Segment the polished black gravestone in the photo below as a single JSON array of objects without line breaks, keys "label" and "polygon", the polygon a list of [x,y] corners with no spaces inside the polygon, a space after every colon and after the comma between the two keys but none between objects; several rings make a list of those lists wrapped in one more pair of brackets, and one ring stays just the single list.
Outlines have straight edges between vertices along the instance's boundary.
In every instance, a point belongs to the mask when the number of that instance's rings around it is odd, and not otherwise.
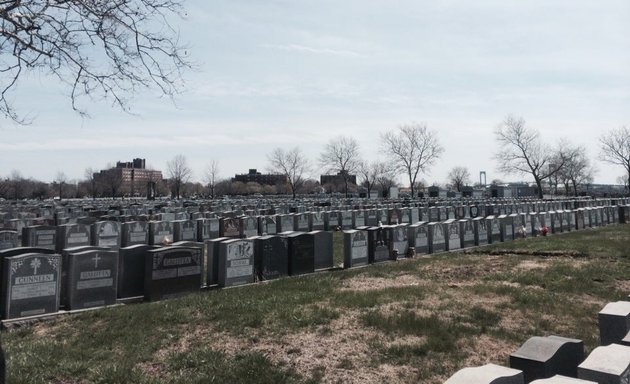
[{"label": "polished black gravestone", "polygon": [[313,236],[314,248],[314,268],[317,270],[333,268],[334,264],[333,255],[333,236],[332,232],[315,230],[308,233],[308,234]]},{"label": "polished black gravestone", "polygon": [[121,228],[122,233],[121,238],[121,247],[128,247],[136,245],[147,245],[149,242],[149,235],[148,226],[147,222],[143,221],[132,221],[121,224]]},{"label": "polished black gravestone", "polygon": [[92,245],[102,247],[107,247],[113,250],[120,248],[121,240],[121,223],[114,221],[100,221],[92,224]]},{"label": "polished black gravestone", "polygon": [[570,377],[577,377],[577,367],[584,359],[584,346],[582,340],[571,339],[555,336],[549,336],[547,337],[532,337],[525,342],[519,349],[510,355],[510,367],[516,369],[523,371],[525,382],[528,383],[536,379],[549,378],[557,374]]},{"label": "polished black gravestone", "polygon": [[175,247],[171,246],[150,250],[146,253],[145,262],[144,295],[146,300],[151,301],[180,296],[192,292],[200,291],[201,285],[202,258],[200,249],[191,247]]},{"label": "polished black gravestone", "polygon": [[344,268],[349,268],[366,265],[368,264],[368,236],[366,231],[358,230],[346,230],[343,232],[344,240]]},{"label": "polished black gravestone", "polygon": [[173,243],[173,228],[171,222],[161,221],[150,221],[149,224],[149,245],[165,245]]},{"label": "polished black gravestone", "polygon": [[219,237],[219,219],[215,218],[202,218],[197,220],[197,241],[205,242],[207,240],[213,239]]},{"label": "polished black gravestone", "polygon": [[254,282],[254,240],[248,239],[232,239],[219,243],[219,252],[218,283],[220,287],[228,287],[252,283]]},{"label": "polished black gravestone", "polygon": [[384,227],[370,227],[366,230],[368,235],[368,263],[376,263],[390,260],[390,253],[389,232]]},{"label": "polished black gravestone", "polygon": [[91,245],[91,230],[89,226],[82,224],[65,224],[57,227],[57,236],[56,243],[57,241],[56,251],[60,254],[64,249],[82,246],[87,246]]},{"label": "polished black gravestone", "polygon": [[272,235],[267,235],[255,239],[255,252],[254,263],[256,280],[261,281],[275,279],[288,275],[288,240],[284,237]]},{"label": "polished black gravestone", "polygon": [[118,256],[118,251],[89,250],[82,252],[68,254],[68,259],[66,294],[67,299],[66,307],[71,310],[99,307],[108,305],[115,304],[117,296]]},{"label": "polished black gravestone", "polygon": [[289,275],[297,275],[313,273],[315,269],[314,262],[314,244],[313,235],[306,233],[294,232],[287,235],[288,242],[289,264]]},{"label": "polished black gravestone", "polygon": [[135,297],[144,295],[145,263],[146,254],[149,250],[158,248],[155,246],[151,246],[144,244],[137,244],[127,247],[122,247],[119,251],[118,296],[118,298],[124,298]]},{"label": "polished black gravestone", "polygon": [[57,312],[59,307],[60,293],[61,258],[59,254],[28,253],[2,258],[3,269],[0,301],[1,315],[3,319],[9,319],[53,313]]},{"label": "polished black gravestone", "polygon": [[18,245],[18,236],[17,231],[9,230],[0,230],[0,250],[8,249],[17,247]]},{"label": "polished black gravestone", "polygon": [[53,226],[36,225],[38,226],[31,226],[22,228],[22,243],[24,246],[50,249],[56,250],[57,227]]},{"label": "polished black gravestone", "polygon": [[227,237],[220,237],[205,241],[206,253],[207,257],[206,284],[209,286],[218,285],[219,248],[219,244],[222,242],[231,239]]}]

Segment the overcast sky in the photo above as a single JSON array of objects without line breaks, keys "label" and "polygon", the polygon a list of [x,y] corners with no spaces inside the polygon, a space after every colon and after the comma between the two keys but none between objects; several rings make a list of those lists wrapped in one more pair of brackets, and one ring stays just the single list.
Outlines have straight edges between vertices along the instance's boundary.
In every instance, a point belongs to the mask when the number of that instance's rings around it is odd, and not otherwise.
[{"label": "overcast sky", "polygon": [[59,170],[72,179],[82,179],[86,168],[102,169],[108,164],[140,157],[156,169],[165,170],[166,162],[178,154],[185,154],[197,180],[203,180],[204,170],[211,159],[218,159],[222,178],[245,172],[250,168],[267,169],[266,155],[274,148],[300,146],[314,163],[327,140],[341,134],[357,138],[364,159],[384,158],[379,149],[379,133],[406,123],[421,122],[437,132],[445,151],[430,173],[422,176],[425,181],[443,183],[452,166],[467,166],[476,181],[481,170],[487,171],[487,179],[520,180],[521,176],[499,174],[496,170],[494,129],[509,113],[523,117],[551,146],[563,137],[586,147],[597,168],[596,183],[614,183],[624,169],[597,161],[599,135],[610,129],[630,124],[630,0],[508,1],[502,0],[454,1],[292,0],[274,1],[236,0],[187,0],[187,18],[178,22],[198,70],[186,73],[187,89],[174,103],[150,90],[133,101],[132,116],[101,102],[89,103],[90,119],[83,119],[71,110],[66,89],[41,74],[24,78],[14,96],[19,111],[36,117],[32,126],[16,126],[4,121],[0,125],[0,178],[18,169],[23,176],[51,182]]}]

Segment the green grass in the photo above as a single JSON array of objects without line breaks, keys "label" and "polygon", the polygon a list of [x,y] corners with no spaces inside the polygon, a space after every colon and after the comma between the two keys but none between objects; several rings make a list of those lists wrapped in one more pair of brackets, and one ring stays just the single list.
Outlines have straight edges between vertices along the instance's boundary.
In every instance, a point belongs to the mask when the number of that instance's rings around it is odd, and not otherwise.
[{"label": "green grass", "polygon": [[[361,268],[280,279],[265,283],[229,289],[206,291],[171,300],[123,306],[59,317],[49,322],[16,328],[1,335],[8,359],[8,383],[80,382],[85,383],[196,383],[229,382],[292,383],[343,382],[345,375],[361,374],[369,382],[387,382],[379,366],[384,363],[394,366],[396,379],[405,382],[441,383],[459,368],[470,355],[487,353],[479,344],[481,339],[501,350],[493,355],[494,363],[505,364],[510,353],[531,336],[554,334],[583,339],[589,351],[598,344],[597,313],[608,301],[624,299],[630,286],[630,225],[615,225],[598,229],[498,244],[463,252],[438,254]],[[342,233],[334,233],[335,263],[342,262]],[[313,362],[309,367],[300,366],[301,358]],[[331,360],[337,349],[344,352]]]}]

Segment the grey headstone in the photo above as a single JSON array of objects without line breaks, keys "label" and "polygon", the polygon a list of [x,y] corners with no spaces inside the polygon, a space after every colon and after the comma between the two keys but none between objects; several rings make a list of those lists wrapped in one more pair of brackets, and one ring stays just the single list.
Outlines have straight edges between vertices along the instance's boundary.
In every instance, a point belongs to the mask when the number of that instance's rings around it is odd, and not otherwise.
[{"label": "grey headstone", "polygon": [[600,333],[600,341],[601,345],[607,345],[613,343],[620,343],[622,339],[626,336],[630,330],[630,302],[626,301],[618,301],[616,302],[608,303],[598,314],[599,327]]},{"label": "grey headstone", "polygon": [[343,232],[344,240],[344,268],[350,268],[358,266],[367,265],[368,263],[368,237],[366,231],[356,230],[347,230]]},{"label": "grey headstone", "polygon": [[584,359],[584,346],[582,340],[571,339],[555,336],[547,337],[532,337],[525,342],[519,349],[510,355],[510,367],[523,371],[525,382],[529,382],[537,379],[548,378],[558,374],[571,377],[577,377],[577,367]]},{"label": "grey headstone", "polygon": [[227,287],[252,283],[254,282],[254,240],[246,239],[232,239],[219,243],[219,265],[218,284],[222,287]]},{"label": "grey headstone", "polygon": [[596,347],[590,354],[578,367],[578,378],[586,380],[590,380],[602,384],[626,384],[630,382],[630,347],[616,344],[609,344],[611,345]]},{"label": "grey headstone", "polygon": [[488,364],[478,367],[470,367],[462,369],[449,378],[444,384],[524,384],[523,372],[515,369],[500,366],[493,364]]}]

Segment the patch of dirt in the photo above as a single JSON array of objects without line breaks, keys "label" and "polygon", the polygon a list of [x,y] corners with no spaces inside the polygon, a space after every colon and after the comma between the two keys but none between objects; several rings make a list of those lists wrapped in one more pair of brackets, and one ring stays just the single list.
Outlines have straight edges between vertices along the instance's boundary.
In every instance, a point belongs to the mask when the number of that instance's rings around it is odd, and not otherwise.
[{"label": "patch of dirt", "polygon": [[390,278],[370,277],[363,275],[358,276],[344,281],[341,290],[364,291],[398,287],[421,286],[426,286],[430,284],[430,282],[417,276],[406,274]]},{"label": "patch of dirt", "polygon": [[462,346],[468,357],[465,360],[463,366],[475,366],[484,365],[490,362],[501,365],[506,365],[510,354],[518,349],[518,343],[513,343],[500,339],[493,338],[487,335],[479,335],[473,337],[467,345]]},{"label": "patch of dirt", "polygon": [[[524,255],[546,257],[566,257],[577,258],[587,256],[582,252],[571,250],[562,250],[558,251],[550,250],[537,250],[515,249],[494,249],[490,250],[485,250],[484,253],[490,255]],[[479,250],[471,250],[470,253],[479,253]]]}]

